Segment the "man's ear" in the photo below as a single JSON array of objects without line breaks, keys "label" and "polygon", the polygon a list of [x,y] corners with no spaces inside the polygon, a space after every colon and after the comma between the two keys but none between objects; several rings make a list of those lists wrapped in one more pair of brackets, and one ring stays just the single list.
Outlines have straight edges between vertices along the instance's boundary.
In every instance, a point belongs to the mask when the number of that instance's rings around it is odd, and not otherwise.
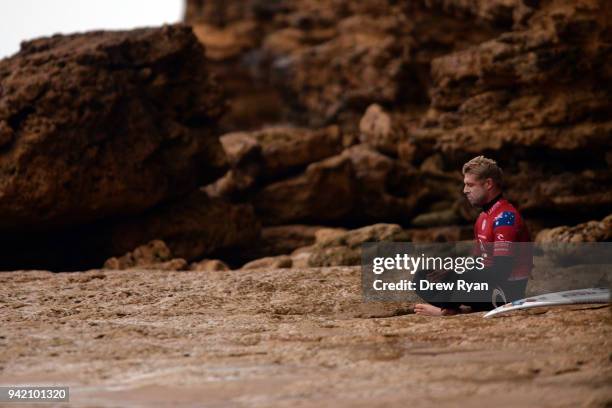
[{"label": "man's ear", "polygon": [[486,178],[485,181],[485,188],[488,190],[492,190],[494,187],[495,183],[494,183],[492,178]]}]

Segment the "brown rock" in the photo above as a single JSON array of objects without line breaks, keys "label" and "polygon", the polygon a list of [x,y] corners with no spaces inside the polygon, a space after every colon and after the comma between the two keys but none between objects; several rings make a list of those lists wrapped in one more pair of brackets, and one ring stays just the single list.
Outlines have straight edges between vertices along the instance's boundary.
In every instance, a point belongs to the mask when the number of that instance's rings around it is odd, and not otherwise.
[{"label": "brown rock", "polygon": [[446,226],[456,224],[460,222],[463,218],[457,212],[454,208],[444,210],[427,213],[420,214],[412,220],[412,225],[419,227],[425,227]]},{"label": "brown rock", "polygon": [[163,241],[158,240],[154,240],[144,245],[142,245],[120,257],[114,257],[107,260],[104,264],[104,269],[122,270],[129,269],[144,269],[167,270],[182,270],[186,269],[187,263],[184,259],[173,258],[172,254],[170,250]]},{"label": "brown rock", "polygon": [[[531,18],[526,28],[503,34],[497,38],[467,49],[440,57],[432,61],[433,82],[431,112],[418,136],[437,140],[438,147],[448,153],[464,153],[475,154],[488,150],[497,150],[521,147],[571,151],[608,145],[612,124],[605,113],[611,111],[610,90],[596,85],[611,78],[604,61],[609,50],[601,41],[606,35],[606,25],[598,15],[603,7],[603,2],[593,0],[580,5],[573,4],[562,7],[551,5],[544,7]],[[542,87],[542,83],[556,83],[556,87]]]},{"label": "brown rock", "polygon": [[257,183],[257,176],[259,173],[259,168],[255,166],[247,166],[229,170],[224,176],[212,183],[204,187],[203,189],[210,197],[217,198],[229,198],[240,197],[254,188]]},{"label": "brown rock", "polygon": [[277,178],[290,171],[337,154],[342,150],[342,136],[337,126],[332,126],[316,130],[291,127],[270,127],[251,132],[235,132],[221,136],[221,141],[228,158],[234,167],[251,162],[257,162],[262,167],[261,172],[264,176]]},{"label": "brown rock", "polygon": [[232,167],[236,167],[250,161],[258,160],[261,155],[261,146],[253,135],[247,132],[234,132],[223,135],[219,138],[229,162]]},{"label": "brown rock", "polygon": [[237,57],[241,53],[252,48],[256,43],[255,31],[256,27],[253,21],[242,21],[223,27],[218,27],[208,24],[197,24],[193,26],[194,33],[198,39],[205,47],[206,57],[214,61],[226,60]]},{"label": "brown rock", "polygon": [[270,180],[277,180],[310,164],[337,154],[342,150],[342,136],[337,126],[330,127],[314,130],[290,127],[270,127],[251,132],[234,132],[222,136],[221,141],[232,167],[226,175],[212,184],[206,187],[206,191],[213,197],[224,197],[241,198],[259,185]]},{"label": "brown rock", "polygon": [[350,215],[356,200],[356,180],[350,159],[343,156],[335,156],[309,165],[304,173],[296,177],[270,184],[256,194],[253,202],[256,212],[265,225],[274,225],[298,222],[312,222],[316,223],[341,219]]},{"label": "brown rock", "polygon": [[444,162],[443,158],[441,154],[437,153],[426,158],[420,166],[420,170],[424,172],[435,173],[444,173]]},{"label": "brown rock", "polygon": [[222,136],[220,140],[229,162],[232,167],[224,176],[204,188],[210,197],[238,197],[255,186],[259,177],[260,177],[262,164],[261,147],[255,138],[248,132],[233,132]]},{"label": "brown rock", "polygon": [[216,2],[187,1],[186,21],[193,26],[194,32],[205,48],[207,57],[210,62],[209,67],[226,92],[229,109],[219,122],[220,127],[224,132],[240,130],[256,129],[268,123],[275,123],[283,119],[285,104],[278,90],[268,85],[267,77],[259,73],[263,70],[259,67],[260,55],[259,47],[269,22],[265,16],[261,21],[257,17],[261,14],[253,9],[268,8],[263,4],[256,5],[251,0],[232,4]]},{"label": "brown rock", "polygon": [[86,223],[105,217],[132,215],[179,196],[221,176],[225,163],[223,151],[214,133],[213,125],[225,108],[220,91],[210,80],[202,49],[189,27],[178,25],[152,29],[53,36],[23,43],[20,52],[0,62],[0,81],[4,92],[0,102],[0,139],[2,146],[0,157],[0,229],[38,229]]},{"label": "brown rock", "polygon": [[252,243],[249,247],[242,251],[241,254],[245,259],[257,259],[269,256],[273,256],[291,253],[298,248],[312,245],[315,241],[315,236],[318,236],[319,232],[327,228],[319,226],[299,225],[279,225],[281,226],[264,227],[261,231],[261,235],[257,241]]},{"label": "brown rock", "polygon": [[231,269],[227,264],[220,260],[214,259],[207,259],[192,263],[189,266],[189,270],[196,271],[227,271]]},{"label": "brown rock", "polygon": [[[407,51],[407,44],[396,40],[393,32],[400,31],[404,23],[402,14],[390,13],[382,16],[366,15],[353,15],[339,20],[333,31],[329,30],[329,37],[318,43],[316,47],[302,45],[295,47],[287,54],[280,54],[278,47],[270,47],[270,43],[278,43],[269,37],[283,35],[283,31],[271,33],[263,46],[263,51],[274,58],[275,79],[289,88],[288,89],[308,111],[325,120],[332,120],[342,111],[369,101],[393,102],[398,96],[402,65]],[[302,41],[307,42],[310,36],[305,34]]]},{"label": "brown rock", "polygon": [[521,0],[483,0],[469,1],[447,0],[428,0],[427,5],[432,8],[438,9],[460,18],[466,15],[470,15],[476,17],[481,21],[506,27],[519,26],[535,11],[527,4],[537,4],[534,2],[528,2]]},{"label": "brown rock", "polygon": [[330,229],[323,229],[317,232],[317,240],[313,245],[295,250],[291,255],[292,267],[297,268],[351,265],[360,265],[361,261],[362,244],[366,242],[379,242],[383,241],[396,242],[410,241],[415,242],[456,242],[464,240],[471,240],[473,236],[472,228],[468,226],[460,227],[455,226],[421,229],[415,229],[403,230],[398,224],[376,224],[352,230]]},{"label": "brown rock", "polygon": [[266,128],[259,131],[253,132],[253,136],[262,148],[263,163],[264,167],[263,173],[268,178],[281,176],[291,170],[302,167],[340,153],[342,149],[342,134],[337,126],[330,127],[314,130],[286,127]]},{"label": "brown rock", "polygon": [[524,163],[517,172],[506,177],[508,186],[508,197],[514,202],[519,204],[521,209],[530,213],[540,213],[544,212],[553,216],[559,214],[575,214],[584,216],[588,214],[605,214],[612,204],[612,191],[601,187],[612,184],[612,170],[606,169],[586,170],[574,173],[562,170],[562,166],[549,165],[547,169],[538,164],[530,164]]},{"label": "brown rock", "polygon": [[1,148],[6,145],[13,141],[14,133],[13,129],[9,126],[8,122],[4,121],[0,121],[0,148]]},{"label": "brown rock", "polygon": [[361,250],[351,248],[344,246],[337,246],[335,247],[325,247],[317,248],[309,254],[307,264],[310,267],[334,266],[351,265],[359,265],[361,262]]},{"label": "brown rock", "polygon": [[[428,103],[429,65],[432,58],[494,37],[514,23],[520,24],[532,10],[518,1],[497,0],[492,2],[439,1],[397,2],[382,0],[320,2],[309,0],[266,2],[250,0],[234,4],[188,0],[186,21],[196,25],[196,31],[213,54],[218,52],[224,60],[221,82],[229,89],[242,91],[230,96],[232,101],[239,98],[242,112],[261,110],[262,96],[277,93],[281,95],[269,109],[279,114],[277,121],[295,120],[316,125],[338,121],[352,130],[366,107],[373,103],[393,104]],[[248,102],[240,95],[252,95]],[[236,78],[243,77],[238,88]],[[473,19],[465,23],[466,15]]]},{"label": "brown rock", "polygon": [[456,176],[444,174],[431,174],[417,171],[406,164],[377,152],[366,145],[361,144],[345,149],[341,154],[310,165],[304,173],[296,177],[270,184],[256,194],[254,204],[258,214],[266,225],[296,222],[341,222],[351,219],[357,219],[360,223],[369,222],[401,221],[406,224],[410,222],[418,208],[440,198],[448,200],[458,198],[461,186],[460,181]]},{"label": "brown rock", "polygon": [[125,252],[124,248],[133,248],[155,237],[164,241],[175,256],[191,261],[232,248],[246,247],[259,237],[260,227],[255,217],[251,206],[244,204],[233,204],[217,199],[211,199],[204,193],[198,191],[181,200],[164,206],[136,218],[111,227],[112,252],[117,253]]},{"label": "brown rock", "polygon": [[[612,80],[612,73],[609,68],[609,46],[605,45],[609,32],[609,12],[605,2],[593,0],[580,3],[544,3],[534,12],[523,13],[518,3],[509,2],[507,20],[514,22],[514,30],[475,46],[433,59],[431,72],[433,82],[431,108],[423,120],[421,128],[411,132],[418,146],[431,146],[442,155],[445,165],[459,168],[464,161],[482,153],[497,159],[505,171],[507,196],[528,216],[542,217],[550,226],[561,215],[573,214],[573,219],[584,219],[590,214],[605,214],[612,203],[612,192],[601,187],[612,183],[612,174],[605,158],[610,150],[612,98],[610,87],[600,86]],[[490,2],[492,9],[483,2],[472,2],[472,12],[485,16],[492,16],[502,9],[502,2]],[[459,3],[440,1],[437,5],[454,4],[461,9]]]},{"label": "brown rock", "polygon": [[[612,241],[612,214],[599,221],[591,221],[573,226],[562,226],[550,229],[545,229],[539,232],[535,240],[539,247],[545,255],[547,260],[555,267],[552,273],[560,273],[562,269],[575,271],[565,281],[566,286],[570,280],[577,282],[581,280],[588,279],[588,275],[594,272],[598,275],[595,268],[590,267],[580,270],[582,265],[599,264],[601,270],[603,266],[602,280],[596,283],[592,280],[590,286],[605,286],[605,281],[609,281],[609,267],[610,263],[609,248],[607,244],[597,244]],[[573,286],[577,288],[586,286]]]},{"label": "brown rock", "polygon": [[314,245],[296,250],[292,255],[293,263],[294,267],[318,267],[325,266],[358,265],[361,263],[361,245],[366,242],[393,241],[401,241],[406,240],[407,236],[399,225],[391,224],[376,224],[361,228],[344,232],[338,231],[327,234],[321,234],[319,238]]},{"label": "brown rock", "polygon": [[243,265],[241,269],[257,269],[268,268],[275,269],[292,268],[292,261],[291,257],[284,255],[279,255],[281,256],[267,257],[255,260]]},{"label": "brown rock", "polygon": [[[185,16],[187,21],[198,23],[208,22],[218,27],[222,27],[230,25],[235,22],[252,19],[255,18],[255,13],[258,9],[255,1],[249,0],[241,2],[213,2],[198,0],[189,0],[186,4]],[[265,10],[265,4],[260,6]]]},{"label": "brown rock", "polygon": [[358,194],[356,198],[358,203],[354,211],[355,215],[370,221],[399,221],[407,223],[414,213],[416,208],[429,195],[429,189],[422,180],[422,175],[407,165],[382,154],[364,145],[357,145],[344,150],[342,155],[350,159],[355,172],[355,176],[357,180]]},{"label": "brown rock", "polygon": [[404,238],[403,231],[399,225],[395,224],[375,224],[364,227],[347,231],[344,234],[336,236],[324,236],[321,240],[316,242],[316,245],[323,247],[327,247],[341,245],[345,245],[351,248],[357,248],[366,242],[393,241]]},{"label": "brown rock", "polygon": [[545,229],[539,232],[534,241],[544,244],[553,243],[570,243],[593,242],[603,242],[612,240],[612,214],[599,221],[591,221],[573,226],[562,226],[550,229]]},{"label": "brown rock", "polygon": [[[360,137],[361,142],[379,151],[392,156],[400,156],[407,162],[411,162],[412,156],[415,152],[410,152],[409,143],[407,140],[410,126],[409,115],[402,115],[400,120],[384,110],[379,104],[373,104],[368,107],[360,121],[359,125]],[[399,154],[399,143],[406,142],[408,143],[402,147],[402,155]]]},{"label": "brown rock", "polygon": [[398,155],[399,159],[404,162],[408,163],[412,163],[416,157],[417,147],[413,142],[408,141],[404,141],[399,143],[397,147]]},{"label": "brown rock", "polygon": [[417,243],[454,242],[464,241],[473,239],[473,228],[470,226],[447,226],[443,227],[436,227],[417,229],[411,229],[405,230],[407,240]]},{"label": "brown rock", "polygon": [[325,242],[337,239],[345,235],[347,230],[343,228],[323,228],[316,231],[315,236],[315,242]]}]

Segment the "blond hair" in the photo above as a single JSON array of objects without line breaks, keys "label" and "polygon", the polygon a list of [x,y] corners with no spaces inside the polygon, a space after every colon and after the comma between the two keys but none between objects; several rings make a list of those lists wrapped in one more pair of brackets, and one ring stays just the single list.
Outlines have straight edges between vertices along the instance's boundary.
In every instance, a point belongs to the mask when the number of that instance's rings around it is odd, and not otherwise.
[{"label": "blond hair", "polygon": [[498,166],[496,161],[485,157],[481,155],[472,159],[463,165],[462,171],[463,175],[468,174],[474,174],[480,179],[491,178],[498,187],[502,187],[503,175],[502,169]]}]

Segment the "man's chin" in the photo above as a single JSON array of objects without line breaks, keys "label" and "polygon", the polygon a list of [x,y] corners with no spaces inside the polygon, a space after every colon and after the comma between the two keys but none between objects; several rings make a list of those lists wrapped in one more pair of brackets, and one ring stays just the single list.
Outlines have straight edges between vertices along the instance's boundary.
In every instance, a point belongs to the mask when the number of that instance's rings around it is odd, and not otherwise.
[{"label": "man's chin", "polygon": [[472,207],[476,208],[480,208],[482,207],[484,203],[472,201],[470,200],[468,200],[468,201]]}]

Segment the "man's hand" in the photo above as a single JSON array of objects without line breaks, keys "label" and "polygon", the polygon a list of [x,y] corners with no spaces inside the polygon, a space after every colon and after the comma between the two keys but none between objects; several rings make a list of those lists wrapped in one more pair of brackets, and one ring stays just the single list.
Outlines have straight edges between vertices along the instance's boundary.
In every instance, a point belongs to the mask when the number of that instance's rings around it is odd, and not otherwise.
[{"label": "man's hand", "polygon": [[443,280],[447,275],[449,271],[441,270],[439,271],[432,271],[427,273],[427,277],[428,281],[433,282],[439,282]]}]

